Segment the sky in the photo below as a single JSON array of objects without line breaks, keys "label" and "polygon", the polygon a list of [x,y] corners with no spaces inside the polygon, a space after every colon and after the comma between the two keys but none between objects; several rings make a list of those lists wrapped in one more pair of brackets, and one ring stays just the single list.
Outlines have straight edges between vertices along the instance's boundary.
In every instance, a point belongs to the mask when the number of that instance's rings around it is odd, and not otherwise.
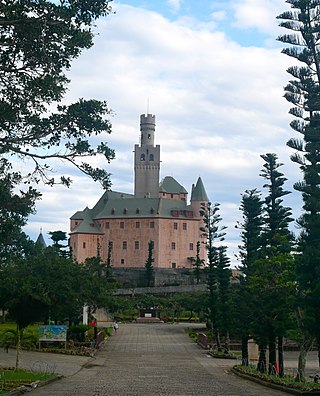
[{"label": "sky", "polygon": [[[293,183],[301,179],[300,169],[290,161],[291,150],[285,145],[289,138],[298,136],[289,126],[291,117],[288,113],[290,105],[283,97],[283,89],[290,77],[285,70],[293,63],[293,59],[281,54],[282,44],[275,39],[286,31],[278,26],[276,16],[290,7],[284,0],[126,0],[112,2],[114,13],[98,21],[95,28],[95,45],[74,61],[68,75],[71,81],[64,103],[71,103],[80,98],[106,100],[112,111],[112,134],[100,136],[116,153],[116,159],[108,164],[100,158],[93,159],[92,163],[111,172],[112,190],[133,193],[133,147],[139,140],[139,128],[140,114],[149,113],[156,115],[156,143],[161,145],[161,177],[172,176],[190,192],[192,184],[201,176],[210,200],[220,203],[221,225],[228,227],[226,238],[229,255],[234,265],[239,243],[239,230],[234,226],[242,217],[239,209],[242,193],[248,189],[263,190],[264,180],[259,174],[264,162],[259,155],[267,153],[276,153],[283,165],[280,169],[288,179],[285,188],[293,193],[285,197],[284,204],[293,208],[295,219],[300,215],[302,198],[293,189]],[[74,182],[70,188],[38,186],[43,195],[36,208],[36,214],[30,216],[25,232],[35,241],[41,228],[46,241],[50,243],[47,232],[58,230],[69,231],[69,218],[78,210],[93,206],[102,194],[101,186],[67,165],[57,163],[54,171],[72,176]]]}]

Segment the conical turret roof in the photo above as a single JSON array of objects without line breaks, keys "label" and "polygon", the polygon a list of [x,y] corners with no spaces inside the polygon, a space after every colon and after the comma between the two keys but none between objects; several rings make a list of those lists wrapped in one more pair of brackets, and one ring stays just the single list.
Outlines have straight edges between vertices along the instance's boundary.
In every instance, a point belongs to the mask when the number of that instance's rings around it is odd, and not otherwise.
[{"label": "conical turret roof", "polygon": [[196,185],[192,190],[191,201],[209,201],[208,197],[203,184],[201,177],[199,177],[197,181]]},{"label": "conical turret roof", "polygon": [[36,245],[37,244],[43,247],[47,247],[46,243],[42,234],[42,231],[40,231],[39,235],[36,241]]}]

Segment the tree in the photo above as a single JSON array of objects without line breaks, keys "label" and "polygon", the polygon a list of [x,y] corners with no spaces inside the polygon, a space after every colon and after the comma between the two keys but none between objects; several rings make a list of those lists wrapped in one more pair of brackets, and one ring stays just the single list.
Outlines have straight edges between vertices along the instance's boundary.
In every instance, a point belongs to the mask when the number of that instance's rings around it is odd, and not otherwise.
[{"label": "tree", "polygon": [[242,365],[249,365],[248,343],[253,316],[254,308],[256,304],[256,296],[252,293],[248,287],[248,280],[253,272],[257,260],[261,257],[262,245],[261,235],[263,223],[261,193],[255,189],[250,190],[246,190],[242,196],[240,208],[243,218],[242,223],[238,223],[235,227],[241,229],[240,237],[243,243],[239,247],[239,258],[241,262],[240,268],[242,275],[239,280],[239,284],[237,288],[235,301],[237,305],[236,315],[238,326],[240,329],[242,344]]},{"label": "tree", "polygon": [[112,252],[113,246],[111,241],[109,241],[108,244],[107,258],[106,265],[106,275],[107,279],[110,279],[112,275]]},{"label": "tree", "polygon": [[218,308],[217,304],[218,300],[218,286],[216,273],[216,269],[219,257],[218,252],[218,247],[214,245],[216,242],[220,242],[224,240],[225,232],[226,227],[218,225],[222,219],[219,213],[219,205],[221,204],[208,202],[207,206],[202,206],[200,213],[203,217],[204,225],[200,230],[207,236],[206,246],[208,258],[207,277],[207,285],[209,293],[208,308],[212,335],[215,336],[218,351],[221,351],[221,345],[218,324]]},{"label": "tree", "polygon": [[[3,303],[5,308],[17,323],[18,343],[21,338],[25,327],[37,321],[42,321],[46,322],[49,318],[55,321],[75,320],[80,316],[84,304],[103,307],[107,299],[108,289],[106,280],[99,277],[88,268],[79,264],[68,258],[62,257],[54,247],[42,248],[35,244],[32,252],[24,257],[14,257],[2,271],[2,276],[0,280],[0,290],[4,291],[3,295],[4,299]],[[17,345],[17,367],[19,363],[19,345]]]},{"label": "tree", "polygon": [[197,241],[196,246],[196,257],[188,257],[188,259],[191,263],[193,267],[193,271],[196,278],[196,283],[199,284],[201,272],[201,269],[204,265],[204,259],[201,259],[200,256],[200,241]]},{"label": "tree", "polygon": [[227,256],[226,250],[226,246],[219,246],[217,250],[218,254],[217,262],[216,267],[216,278],[218,287],[217,310],[217,319],[218,327],[225,340],[225,344],[224,353],[227,354],[229,353],[229,345],[230,341],[229,336],[230,332],[232,312],[231,309],[231,286],[230,281],[231,275],[230,264],[230,260]]},{"label": "tree", "polygon": [[148,257],[145,264],[145,274],[147,287],[149,287],[153,285],[154,279],[154,270],[153,266],[154,260],[153,255],[154,243],[151,239],[148,244]]},{"label": "tree", "polygon": [[[105,170],[94,168],[86,162],[79,162],[87,156],[102,155],[109,161],[114,157],[114,153],[104,142],[93,146],[93,139],[89,138],[111,130],[110,122],[104,117],[110,113],[106,102],[80,99],[75,103],[66,106],[62,102],[69,81],[66,76],[66,71],[70,69],[71,62],[80,55],[83,49],[90,48],[93,44],[93,26],[98,17],[109,15],[111,11],[110,1],[105,0],[87,1],[68,1],[28,0],[21,2],[13,2],[9,0],[2,0],[0,14],[0,87],[0,156],[14,155],[25,160],[29,159],[33,167],[27,166],[26,178],[30,181],[37,181],[41,179],[46,183],[52,185],[59,182],[54,177],[50,177],[51,161],[56,159],[69,162],[95,180],[100,180],[104,187],[109,187],[109,175]],[[69,185],[71,181],[68,177],[61,176],[60,183]]]},{"label": "tree", "polygon": [[0,158],[0,241],[0,267],[4,265],[9,256],[14,255],[21,255],[29,247],[29,241],[26,235],[22,232],[22,228],[26,223],[29,214],[34,213],[34,207],[36,200],[42,195],[32,188],[30,186],[27,191],[16,191],[16,187],[21,183],[21,176],[15,172],[11,172],[11,167],[7,160]]},{"label": "tree", "polygon": [[[290,287],[290,281],[286,274],[291,273],[292,269],[291,267],[292,259],[290,255],[292,248],[293,235],[289,230],[289,225],[293,220],[291,216],[291,208],[283,206],[283,197],[291,192],[282,189],[286,179],[279,169],[283,164],[277,162],[277,155],[273,153],[268,153],[260,156],[265,160],[260,176],[262,176],[267,182],[263,187],[268,189],[268,194],[265,199],[265,214],[264,218],[265,226],[262,236],[264,256],[266,260],[266,265],[270,264],[270,269],[277,278],[278,281],[287,279],[289,284],[282,283],[283,290],[278,289],[278,293],[283,296]],[[279,346],[278,345],[280,374],[283,376],[283,360],[282,339],[284,335],[286,320],[289,314],[291,306],[287,304],[291,302],[290,298],[284,299],[272,293],[274,305],[271,309],[274,313],[276,320],[272,318],[272,323],[267,324],[269,331],[268,337],[269,347],[269,374],[275,372],[276,362],[276,342],[277,330],[281,333],[278,334]],[[275,282],[271,281],[272,285]]]},{"label": "tree", "polygon": [[[59,242],[62,241],[67,241],[67,233],[60,230],[57,231],[49,231],[48,234],[49,234],[52,241],[53,241],[53,245],[59,252],[63,257],[67,257],[70,256],[70,252],[68,244],[63,244]],[[67,248],[69,250],[64,250]]]},{"label": "tree", "polygon": [[277,39],[287,45],[282,52],[298,61],[300,66],[291,66],[288,71],[292,78],[285,88],[285,98],[294,105],[289,111],[295,118],[290,124],[293,130],[301,134],[302,139],[292,138],[287,143],[295,152],[291,157],[292,161],[298,164],[302,172],[303,180],[294,184],[294,188],[302,194],[303,202],[303,212],[297,222],[301,230],[298,242],[298,253],[296,257],[296,265],[298,288],[299,308],[297,312],[298,323],[304,337],[299,359],[299,376],[303,381],[305,376],[305,360],[307,352],[312,347],[313,337],[320,341],[320,240],[319,236],[320,222],[320,105],[319,97],[320,91],[319,27],[320,23],[319,8],[320,4],[318,0],[287,0],[293,10],[282,13],[276,18],[284,20],[279,24],[293,33],[282,35]]}]

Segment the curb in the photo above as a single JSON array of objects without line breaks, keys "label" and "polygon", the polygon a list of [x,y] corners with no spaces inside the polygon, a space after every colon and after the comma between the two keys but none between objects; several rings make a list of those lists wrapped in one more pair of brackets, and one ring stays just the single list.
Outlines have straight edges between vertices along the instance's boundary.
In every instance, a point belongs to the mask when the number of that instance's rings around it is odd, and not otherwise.
[{"label": "curb", "polygon": [[9,392],[4,394],[4,396],[10,396],[21,395],[32,390],[46,385],[52,382],[54,382],[65,377],[62,375],[58,375],[53,377],[46,380],[42,380],[31,383],[30,384],[21,386]]},{"label": "curb", "polygon": [[232,373],[238,376],[251,381],[259,384],[263,386],[267,387],[284,392],[296,395],[315,396],[320,396],[320,391],[316,390],[317,391],[302,391],[288,387],[283,385],[277,384],[260,379],[241,372],[237,370],[233,367],[231,370]]}]

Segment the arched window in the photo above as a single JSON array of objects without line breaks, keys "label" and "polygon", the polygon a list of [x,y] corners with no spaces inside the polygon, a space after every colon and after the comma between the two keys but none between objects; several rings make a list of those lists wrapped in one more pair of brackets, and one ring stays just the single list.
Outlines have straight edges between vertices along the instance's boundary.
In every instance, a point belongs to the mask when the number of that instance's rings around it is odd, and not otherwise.
[{"label": "arched window", "polygon": [[154,155],[152,154],[150,154],[149,159],[150,161],[154,161]]},{"label": "arched window", "polygon": [[141,154],[140,159],[141,161],[145,161],[145,154]]}]

